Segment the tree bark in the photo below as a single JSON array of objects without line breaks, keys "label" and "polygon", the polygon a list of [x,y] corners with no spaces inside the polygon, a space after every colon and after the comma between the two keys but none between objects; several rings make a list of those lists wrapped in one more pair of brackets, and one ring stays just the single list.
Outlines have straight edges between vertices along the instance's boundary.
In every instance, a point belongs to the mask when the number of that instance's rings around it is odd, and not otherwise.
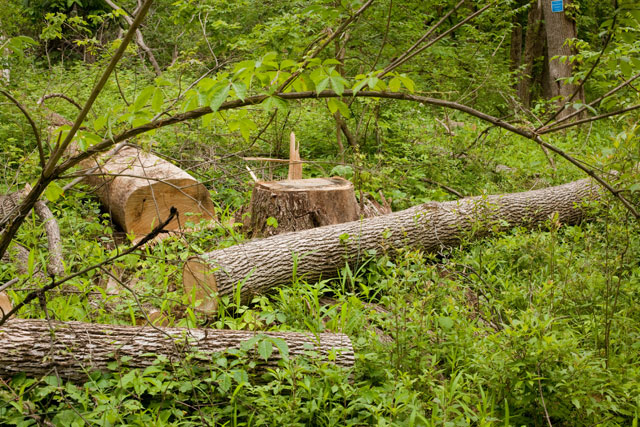
[{"label": "tree bark", "polygon": [[[318,178],[264,182],[257,182],[254,186],[251,202],[251,229],[254,236],[269,236],[294,231],[298,231],[326,225],[337,224],[357,220],[359,216],[359,211],[352,183],[340,177],[327,178]],[[269,217],[277,219],[277,228],[266,224]]]},{"label": "tree bark", "polygon": [[294,274],[308,281],[334,276],[347,262],[354,263],[363,257],[366,250],[383,250],[413,246],[431,253],[455,245],[466,237],[481,237],[497,230],[505,230],[515,226],[532,227],[546,222],[554,212],[558,212],[558,222],[572,224],[583,219],[585,211],[580,205],[582,201],[599,199],[600,194],[589,178],[554,187],[528,192],[469,198],[451,202],[429,203],[379,217],[270,237],[192,257],[186,262],[183,271],[183,282],[186,292],[203,301],[200,310],[212,313],[217,307],[217,297],[234,294],[240,282],[242,301],[250,300],[252,295],[268,291],[275,286],[290,282]]},{"label": "tree bark", "polygon": [[[231,349],[239,348],[246,341],[258,335],[268,338],[281,338],[287,343],[290,358],[306,355],[309,350],[317,352],[322,359],[331,360],[338,366],[349,368],[354,365],[355,357],[350,339],[345,334],[323,333],[317,334],[289,332],[260,332],[228,330],[169,328],[159,328],[94,324],[78,322],[51,322],[52,330],[46,320],[12,319],[0,328],[0,340],[2,347],[0,354],[0,377],[9,377],[19,373],[36,376],[50,374],[54,367],[62,379],[83,380],[93,371],[107,371],[109,363],[127,358],[122,364],[132,368],[145,368],[153,364],[158,356],[165,356],[172,364],[179,363],[189,352],[195,363],[205,366],[212,363],[212,355]],[[259,363],[259,369],[276,366],[281,356],[274,345],[274,351],[267,360],[259,358],[254,349],[249,350]]]},{"label": "tree bark", "polygon": [[140,236],[148,233],[158,224],[167,217],[172,206],[177,208],[180,216],[169,224],[166,230],[177,230],[188,221],[198,222],[205,219],[214,219],[214,207],[207,189],[182,169],[152,154],[144,152],[133,146],[126,146],[116,153],[101,157],[97,160],[83,162],[82,165],[88,169],[99,164],[99,169],[85,178],[88,184],[94,187],[101,201],[108,209],[115,221],[127,232]]},{"label": "tree bark", "polygon": [[528,14],[523,57],[523,67],[517,87],[518,96],[524,106],[529,109],[531,103],[533,82],[537,80],[537,76],[533,76],[535,61],[543,55],[545,43],[544,26],[542,20],[542,7],[541,0],[533,0]]},{"label": "tree bark", "polygon": [[[572,6],[572,0],[564,0],[564,11],[560,12],[552,12],[551,0],[542,0],[542,7],[545,24],[545,30],[547,47],[548,65],[548,84],[551,90],[551,97],[561,96],[557,104],[561,106],[571,97],[578,86],[573,84],[567,84],[563,80],[572,76],[573,67],[568,57],[575,54],[575,50],[567,44],[567,41],[577,37],[576,22],[568,16],[566,10]],[[557,116],[561,118],[574,111],[573,108],[567,108]],[[584,94],[581,90],[574,99],[576,101],[584,101]],[[558,58],[553,58],[557,56],[563,56],[567,58],[563,60]]]}]

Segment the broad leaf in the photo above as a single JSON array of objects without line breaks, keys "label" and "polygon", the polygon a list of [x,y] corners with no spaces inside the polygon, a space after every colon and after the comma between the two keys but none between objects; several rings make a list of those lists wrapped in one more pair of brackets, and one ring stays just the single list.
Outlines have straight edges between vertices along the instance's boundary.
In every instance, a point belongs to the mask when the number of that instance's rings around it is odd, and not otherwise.
[{"label": "broad leaf", "polygon": [[215,86],[210,95],[209,106],[213,112],[217,111],[226,99],[229,93],[231,85],[225,84],[216,87]]}]

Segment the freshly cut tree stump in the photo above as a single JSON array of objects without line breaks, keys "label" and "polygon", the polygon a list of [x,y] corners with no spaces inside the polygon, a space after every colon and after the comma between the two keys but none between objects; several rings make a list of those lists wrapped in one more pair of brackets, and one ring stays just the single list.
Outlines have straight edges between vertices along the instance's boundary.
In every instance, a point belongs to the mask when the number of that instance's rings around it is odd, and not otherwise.
[{"label": "freshly cut tree stump", "polygon": [[[70,322],[51,322],[54,330],[49,329],[49,323],[45,320],[12,319],[0,327],[0,341],[2,345],[0,353],[0,377],[8,377],[20,373],[31,375],[50,374],[53,367],[63,379],[84,380],[91,371],[106,371],[109,363],[127,357],[125,365],[134,368],[144,368],[153,364],[158,355],[166,357],[171,363],[179,363],[188,353],[193,356],[193,362],[205,366],[212,363],[212,354],[239,347],[245,342],[257,336],[261,339],[280,338],[287,343],[290,358],[306,355],[309,350],[317,352],[323,360],[329,360],[329,355],[336,355],[332,362],[339,366],[349,368],[354,365],[355,357],[350,339],[344,334],[325,333],[317,334],[289,332],[275,332],[257,333],[251,331],[124,326]],[[276,366],[281,356],[277,348],[273,345],[273,352],[266,361],[255,355],[261,369]]]},{"label": "freshly cut tree stump", "polygon": [[[357,220],[359,216],[359,207],[355,198],[354,188],[351,182],[339,177],[331,178],[317,178],[262,182],[256,182],[252,193],[251,208],[251,222],[250,228],[254,236],[269,236],[286,232],[297,231],[328,225],[337,224]],[[267,219],[271,217],[277,219],[277,227],[267,224]]]},{"label": "freshly cut tree stump", "polygon": [[186,172],[174,165],[152,154],[144,152],[134,146],[127,146],[114,153],[109,153],[96,160],[83,162],[82,166],[88,168],[99,166],[98,170],[84,178],[88,184],[94,187],[101,201],[108,209],[115,221],[127,232],[140,236],[148,233],[165,218],[169,215],[169,210],[174,205],[180,216],[166,226],[166,230],[175,230],[188,221],[199,222],[203,220],[214,219],[214,207],[207,189]]},{"label": "freshly cut tree stump", "polygon": [[519,193],[469,198],[446,202],[423,204],[406,210],[353,222],[322,227],[255,240],[189,258],[183,269],[183,282],[186,294],[195,294],[195,300],[203,300],[198,309],[206,312],[216,310],[218,297],[233,294],[240,282],[242,300],[247,301],[255,294],[268,291],[275,286],[290,282],[295,271],[297,276],[309,281],[324,277],[333,277],[347,262],[354,263],[361,259],[365,250],[382,250],[412,246],[428,252],[433,252],[456,245],[463,236],[478,238],[496,231],[509,229],[516,226],[533,227],[548,221],[555,212],[560,223],[573,224],[583,220],[586,211],[582,206],[582,201],[592,201],[601,198],[598,188],[589,178],[554,187]]}]

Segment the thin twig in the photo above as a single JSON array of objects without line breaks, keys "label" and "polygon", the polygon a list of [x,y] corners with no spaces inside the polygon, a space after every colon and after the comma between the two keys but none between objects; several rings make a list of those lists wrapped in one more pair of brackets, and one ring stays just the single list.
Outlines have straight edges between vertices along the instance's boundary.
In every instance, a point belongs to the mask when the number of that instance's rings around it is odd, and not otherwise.
[{"label": "thin twig", "polygon": [[32,129],[34,136],[36,140],[38,150],[40,163],[41,168],[44,169],[46,162],[41,139],[40,132],[31,116],[24,106],[15,98],[8,92],[0,89],[0,93],[1,93],[15,104],[20,111],[21,111],[28,121]]},{"label": "thin twig", "polygon": [[41,105],[43,104],[45,100],[53,98],[61,98],[67,101],[77,108],[77,109],[81,111],[82,107],[74,100],[66,95],[62,93],[50,93],[52,94],[47,94],[42,96],[37,102],[37,105]]}]

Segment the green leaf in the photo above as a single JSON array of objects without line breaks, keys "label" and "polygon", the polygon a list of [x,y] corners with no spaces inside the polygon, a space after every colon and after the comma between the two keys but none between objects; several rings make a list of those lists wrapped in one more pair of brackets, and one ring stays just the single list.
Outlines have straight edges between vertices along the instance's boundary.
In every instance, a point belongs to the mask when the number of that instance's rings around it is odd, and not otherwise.
[{"label": "green leaf", "polygon": [[243,101],[245,99],[247,91],[247,87],[244,83],[240,82],[236,82],[231,84],[234,90],[237,97]]},{"label": "green leaf", "polygon": [[214,115],[213,113],[210,113],[203,116],[202,117],[202,126],[204,127],[208,127]]},{"label": "green leaf", "polygon": [[57,201],[59,197],[63,195],[64,192],[57,182],[53,181],[47,187],[44,192],[45,197],[51,202],[53,202]]},{"label": "green leaf", "polygon": [[99,131],[104,128],[104,127],[107,122],[108,117],[105,113],[105,115],[100,116],[94,120],[94,124],[93,126],[95,131]]},{"label": "green leaf", "polygon": [[278,222],[276,218],[272,217],[268,217],[266,221],[266,225],[275,229],[277,229],[278,225]]},{"label": "green leaf", "polygon": [[250,136],[251,131],[256,130],[257,128],[256,124],[250,119],[246,118],[242,118],[244,119],[239,120],[239,128],[242,135],[245,140],[248,141]]},{"label": "green leaf", "polygon": [[273,351],[273,346],[272,344],[269,340],[265,339],[258,344],[258,353],[263,359],[268,360],[268,358],[272,355]]},{"label": "green leaf", "polygon": [[345,85],[347,82],[345,79],[340,76],[331,76],[330,79],[331,85],[336,93],[341,96],[343,94]]},{"label": "green leaf", "polygon": [[401,81],[404,86],[412,93],[416,92],[415,91],[415,84],[412,79],[403,74],[403,75],[396,76],[401,80]]},{"label": "green leaf", "polygon": [[399,77],[394,77],[389,83],[389,89],[394,92],[397,92],[400,88],[402,84],[402,82]]},{"label": "green leaf", "polygon": [[288,110],[288,105],[287,101],[283,99],[276,96],[270,96],[264,100],[261,104],[266,111],[270,111],[276,108],[286,111]]},{"label": "green leaf", "polygon": [[329,84],[331,79],[328,77],[325,78],[316,84],[316,92],[319,93],[320,93],[327,88]]},{"label": "green leaf", "polygon": [[331,113],[334,114],[338,111],[338,103],[336,98],[330,98],[328,101],[328,107]]},{"label": "green leaf", "polygon": [[352,89],[353,91],[353,95],[356,95],[358,91],[359,91],[368,83],[368,79],[363,79],[355,85],[354,86]]},{"label": "green leaf", "polygon": [[152,111],[156,113],[161,111],[162,105],[164,101],[164,95],[161,89],[159,88],[155,88],[152,99],[151,105]]},{"label": "green leaf", "polygon": [[348,107],[344,102],[337,98],[330,98],[328,101],[328,106],[331,113],[334,114],[338,111],[344,116],[348,118],[348,116],[349,118],[351,113]]},{"label": "green leaf", "polygon": [[143,108],[146,104],[153,94],[155,89],[153,86],[148,86],[143,89],[138,96],[134,102],[133,107],[134,111],[137,111]]},{"label": "green leaf", "polygon": [[341,62],[334,58],[330,58],[323,61],[322,65],[326,66],[329,65],[340,65],[341,63]]},{"label": "green leaf", "polygon": [[281,62],[280,67],[281,71],[283,69],[292,68],[297,66],[297,63],[294,61],[290,59],[286,59]]},{"label": "green leaf", "polygon": [[[29,276],[33,276],[35,261],[35,252],[32,248],[29,252],[28,258],[27,262],[28,262],[27,268],[28,274]],[[45,192],[46,194],[46,189]]]},{"label": "green leaf", "polygon": [[229,93],[231,85],[224,83],[224,85],[217,86],[212,89],[211,96],[209,103],[209,107],[211,108],[213,112],[217,111],[226,99]]},{"label": "green leaf", "polygon": [[269,340],[275,345],[278,350],[280,355],[283,359],[287,359],[289,355],[289,349],[287,344],[285,340],[281,338],[274,337]]}]

